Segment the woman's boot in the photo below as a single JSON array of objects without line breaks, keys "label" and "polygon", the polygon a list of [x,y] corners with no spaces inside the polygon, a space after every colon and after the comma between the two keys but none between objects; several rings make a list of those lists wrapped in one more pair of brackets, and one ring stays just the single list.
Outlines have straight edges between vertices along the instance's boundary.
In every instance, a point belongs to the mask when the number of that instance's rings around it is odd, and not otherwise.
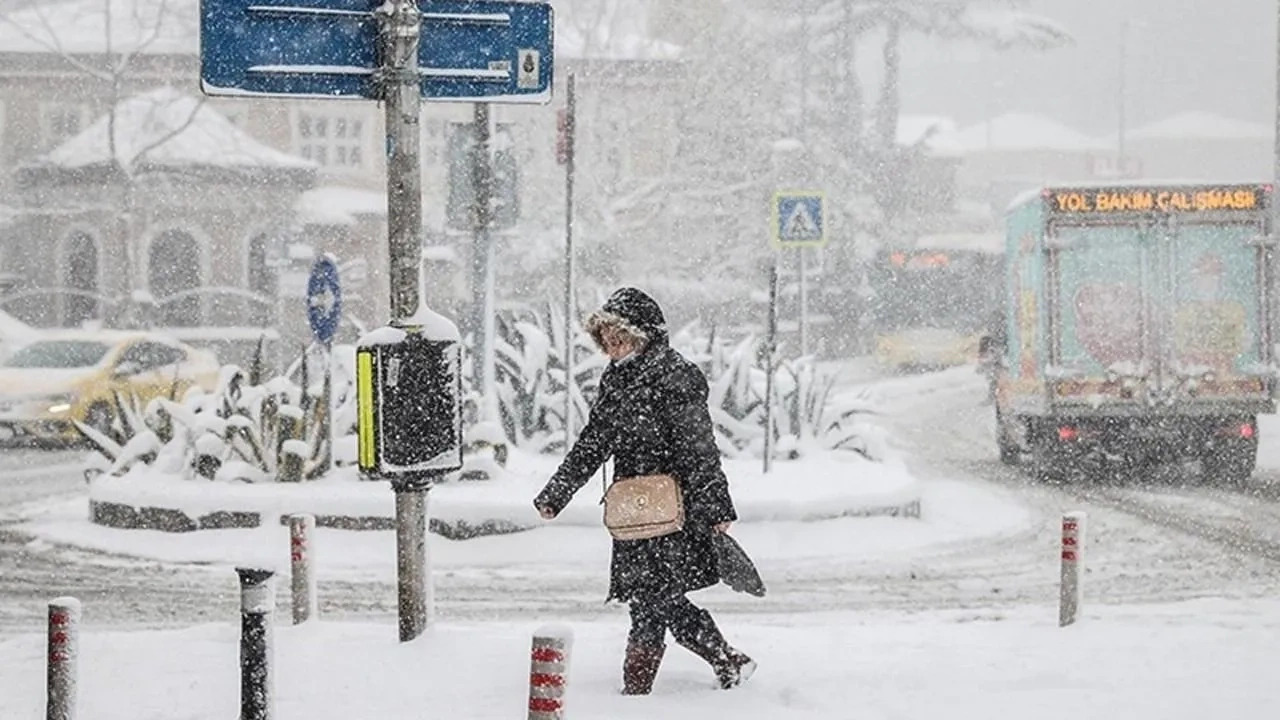
[{"label": "woman's boot", "polygon": [[679,628],[672,626],[673,633],[680,644],[708,662],[711,666],[722,689],[730,689],[739,685],[755,672],[757,664],[748,656],[729,645],[719,630],[709,612],[698,608],[693,624]]},{"label": "woman's boot", "polygon": [[665,651],[665,645],[648,645],[631,642],[627,645],[623,669],[623,684],[622,695],[646,695],[650,693]]},{"label": "woman's boot", "polygon": [[757,663],[748,656],[732,647],[726,645],[724,652],[724,661],[718,665],[714,663],[712,664],[722,688],[729,689],[737,686],[751,677],[757,668]]}]

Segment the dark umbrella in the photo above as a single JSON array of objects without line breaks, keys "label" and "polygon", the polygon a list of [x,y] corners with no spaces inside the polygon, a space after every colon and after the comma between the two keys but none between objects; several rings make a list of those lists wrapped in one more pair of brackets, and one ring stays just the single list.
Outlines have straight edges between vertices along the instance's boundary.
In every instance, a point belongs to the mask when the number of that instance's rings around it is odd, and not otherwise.
[{"label": "dark umbrella", "polygon": [[726,533],[713,533],[720,579],[734,590],[762,598],[766,592],[765,586],[754,564],[738,542]]}]

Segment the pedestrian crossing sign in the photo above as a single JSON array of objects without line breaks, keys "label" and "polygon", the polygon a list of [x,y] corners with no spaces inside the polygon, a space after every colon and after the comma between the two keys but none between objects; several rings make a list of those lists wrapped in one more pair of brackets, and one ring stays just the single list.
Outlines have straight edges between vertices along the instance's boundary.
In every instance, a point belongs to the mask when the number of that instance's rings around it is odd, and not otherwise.
[{"label": "pedestrian crossing sign", "polygon": [[821,247],[826,244],[824,205],[824,195],[820,192],[777,192],[774,197],[772,216],[773,243],[779,247]]}]

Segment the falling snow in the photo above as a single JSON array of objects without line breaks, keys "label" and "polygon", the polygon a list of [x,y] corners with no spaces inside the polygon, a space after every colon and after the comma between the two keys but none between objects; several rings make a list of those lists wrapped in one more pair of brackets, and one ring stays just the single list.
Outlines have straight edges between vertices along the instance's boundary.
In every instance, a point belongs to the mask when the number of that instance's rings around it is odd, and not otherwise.
[{"label": "falling snow", "polygon": [[[59,662],[76,709],[93,718],[227,718],[240,707],[240,567],[276,569],[268,699],[282,718],[512,717],[556,703],[580,718],[1264,717],[1275,714],[1274,651],[1280,635],[1280,460],[1273,221],[1277,160],[1276,7],[1246,0],[1200,3],[1010,0],[791,1],[555,0],[553,20],[522,28],[529,5],[427,2],[418,76],[463,98],[433,97],[388,123],[376,42],[400,0],[0,0],[0,718],[38,717]],[[620,476],[671,473],[681,489],[681,532],[616,546],[603,526],[602,493]],[[315,515],[313,621],[291,627],[289,515]],[[425,548],[428,625],[422,638],[398,643],[401,542]],[[728,520],[768,590],[755,598],[728,587],[702,533]],[[648,698],[618,693],[652,653],[644,613],[657,612],[672,632]],[[1079,620],[1059,628],[1064,557],[1080,563]],[[736,653],[750,654],[759,670],[729,693],[713,689]],[[716,629],[643,593],[658,586],[711,611]],[[317,259],[335,263],[340,287],[309,298]],[[307,309],[338,307],[337,331],[321,340]],[[538,635],[562,640],[569,658],[529,654]],[[239,86],[248,78],[284,78],[280,98]],[[620,287],[640,288],[657,306],[616,306]],[[399,513],[425,497],[424,538]],[[414,466],[412,492],[396,495],[387,475]],[[418,345],[449,358],[419,378]],[[1080,544],[1063,537],[1071,512],[1089,518]]]}]

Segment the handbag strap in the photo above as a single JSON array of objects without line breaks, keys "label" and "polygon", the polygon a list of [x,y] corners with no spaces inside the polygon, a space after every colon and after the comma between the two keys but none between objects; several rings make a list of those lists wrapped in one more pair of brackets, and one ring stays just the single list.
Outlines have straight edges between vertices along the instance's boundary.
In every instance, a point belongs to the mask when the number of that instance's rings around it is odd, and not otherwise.
[{"label": "handbag strap", "polygon": [[603,505],[607,494],[609,485],[608,476],[608,470],[610,459],[608,457],[601,465],[602,493],[599,503]]}]

